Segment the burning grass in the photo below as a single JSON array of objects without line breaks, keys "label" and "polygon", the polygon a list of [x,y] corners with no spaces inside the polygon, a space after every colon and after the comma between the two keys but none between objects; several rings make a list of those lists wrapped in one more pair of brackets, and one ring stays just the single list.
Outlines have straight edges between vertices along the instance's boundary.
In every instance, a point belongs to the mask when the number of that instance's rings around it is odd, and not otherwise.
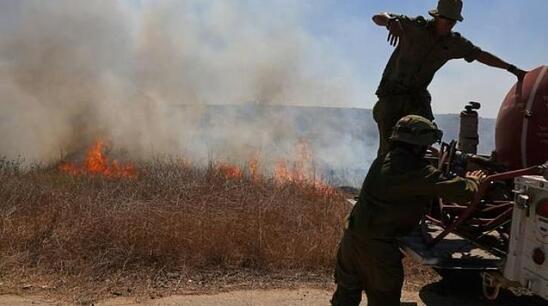
[{"label": "burning grass", "polygon": [[341,194],[314,182],[289,180],[284,182],[271,178],[249,175],[253,170],[239,172],[226,165],[211,165],[204,169],[194,168],[183,162],[151,162],[134,165],[139,174],[128,177],[117,177],[91,174],[79,174],[60,171],[59,167],[48,168],[40,167],[22,171],[17,163],[0,160],[0,276],[3,281],[25,281],[32,277],[53,281],[55,286],[84,286],[107,280],[132,278],[137,280],[173,272],[182,273],[193,273],[197,271],[225,271],[243,269],[264,273],[283,271],[319,272],[333,270],[335,248],[341,235],[343,221],[348,209]]}]

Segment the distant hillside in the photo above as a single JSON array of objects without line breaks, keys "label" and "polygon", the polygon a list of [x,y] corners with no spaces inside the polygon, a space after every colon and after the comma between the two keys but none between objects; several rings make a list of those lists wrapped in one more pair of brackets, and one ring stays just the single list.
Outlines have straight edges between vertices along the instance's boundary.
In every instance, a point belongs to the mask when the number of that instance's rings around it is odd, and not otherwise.
[{"label": "distant hillside", "polygon": [[[210,106],[204,110],[199,123],[199,128],[193,134],[192,147],[202,146],[212,158],[222,159],[224,154],[231,160],[240,158],[245,161],[248,150],[255,149],[265,156],[271,156],[274,160],[285,156],[291,161],[291,154],[296,142],[305,139],[309,145],[318,173],[335,184],[348,184],[356,186],[360,184],[376,154],[379,135],[370,109],[312,107],[246,105],[232,106]],[[480,152],[488,153],[494,149],[494,119],[480,119]],[[458,137],[459,114],[445,114],[436,116],[437,123],[444,131],[444,141],[449,141]]]}]

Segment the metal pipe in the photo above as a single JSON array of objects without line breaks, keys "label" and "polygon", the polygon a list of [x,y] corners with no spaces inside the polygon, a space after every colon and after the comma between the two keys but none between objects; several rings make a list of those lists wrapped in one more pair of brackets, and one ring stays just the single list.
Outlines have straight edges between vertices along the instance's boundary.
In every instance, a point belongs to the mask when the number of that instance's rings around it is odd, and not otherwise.
[{"label": "metal pipe", "polygon": [[492,182],[497,181],[506,180],[521,176],[528,175],[542,174],[545,168],[542,166],[535,166],[529,168],[513,171],[496,174],[487,177],[480,185],[478,191],[474,196],[470,206],[463,212],[459,215],[457,220],[447,226],[445,230],[426,244],[430,247],[435,245],[458,227],[465,221],[471,217],[478,209],[481,203],[481,199]]}]

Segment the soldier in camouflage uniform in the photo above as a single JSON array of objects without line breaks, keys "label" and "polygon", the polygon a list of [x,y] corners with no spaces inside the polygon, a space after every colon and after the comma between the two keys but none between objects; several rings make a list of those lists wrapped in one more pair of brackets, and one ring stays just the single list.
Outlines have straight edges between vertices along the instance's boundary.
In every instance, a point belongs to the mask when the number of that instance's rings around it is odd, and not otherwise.
[{"label": "soldier in camouflage uniform", "polygon": [[441,139],[442,134],[432,122],[421,116],[409,115],[398,121],[390,138],[391,148],[387,155],[378,157],[373,163],[364,181],[359,198],[348,219],[348,223],[338,249],[335,276],[337,287],[331,302],[336,306],[352,306],[359,305],[363,290],[366,294],[369,306],[385,306],[400,305],[400,299],[403,282],[403,270],[400,253],[396,239],[407,234],[417,227],[424,213],[436,197],[442,197],[450,201],[462,203],[470,201],[477,190],[481,179],[484,175],[481,171],[469,173],[466,178],[457,177],[453,179],[447,179],[424,158],[428,147]]},{"label": "soldier in camouflage uniform", "polygon": [[519,80],[523,79],[526,72],[477,47],[458,33],[452,31],[457,21],[462,21],[462,0],[440,0],[437,8],[429,12],[435,19],[428,20],[421,16],[413,18],[402,15],[384,13],[373,16],[373,20],[377,25],[386,27],[389,31],[388,40],[392,46],[397,46],[386,67],[376,94],[379,99],[373,110],[373,115],[378,125],[380,137],[379,155],[386,154],[388,149],[388,141],[392,128],[399,119],[408,114],[416,114],[434,120],[431,108],[431,97],[427,89],[437,71],[447,62],[452,59],[465,59],[468,63],[476,60],[487,65],[507,70],[516,75]]}]

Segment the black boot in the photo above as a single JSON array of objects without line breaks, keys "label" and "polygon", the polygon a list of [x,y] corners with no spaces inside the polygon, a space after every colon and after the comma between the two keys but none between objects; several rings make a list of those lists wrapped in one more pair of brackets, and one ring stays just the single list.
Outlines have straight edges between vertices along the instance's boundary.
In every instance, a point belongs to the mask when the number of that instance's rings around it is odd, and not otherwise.
[{"label": "black boot", "polygon": [[349,290],[341,286],[337,286],[337,288],[331,300],[331,306],[359,306],[362,299],[362,290]]}]

